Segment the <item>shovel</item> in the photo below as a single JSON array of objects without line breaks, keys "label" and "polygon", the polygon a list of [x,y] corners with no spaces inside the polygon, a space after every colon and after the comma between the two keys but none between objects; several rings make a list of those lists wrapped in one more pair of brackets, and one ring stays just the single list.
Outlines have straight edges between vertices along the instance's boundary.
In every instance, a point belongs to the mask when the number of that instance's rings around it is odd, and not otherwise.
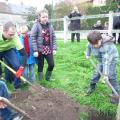
[{"label": "shovel", "polygon": [[[104,79],[106,84],[111,88],[114,94],[114,96],[111,96],[114,98],[119,100],[119,95],[115,89],[114,88],[109,81],[109,79]],[[94,68],[98,71],[101,76],[103,76],[102,72],[99,70],[95,64],[92,59],[89,59],[91,64],[92,64]]]},{"label": "shovel", "polygon": [[[37,85],[33,84],[27,80],[22,76],[20,76],[20,78],[23,82],[28,84],[36,91],[37,90],[38,92],[39,88]],[[10,71],[15,75],[16,73],[16,71],[14,70],[2,61],[0,59],[0,63],[3,65]]]},{"label": "shovel", "polygon": [[26,117],[30,119],[32,119],[27,113],[13,104],[7,99],[3,97],[0,96],[0,101],[4,102],[5,104],[12,108]]}]

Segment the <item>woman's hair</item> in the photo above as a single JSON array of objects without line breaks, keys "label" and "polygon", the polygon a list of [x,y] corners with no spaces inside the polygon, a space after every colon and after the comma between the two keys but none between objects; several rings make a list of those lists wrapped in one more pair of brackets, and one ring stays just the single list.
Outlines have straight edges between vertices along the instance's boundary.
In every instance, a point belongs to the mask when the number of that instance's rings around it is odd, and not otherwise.
[{"label": "woman's hair", "polygon": [[88,35],[87,37],[88,41],[92,44],[97,44],[99,40],[103,39],[102,38],[101,33],[97,31],[91,31]]},{"label": "woman's hair", "polygon": [[38,12],[38,17],[40,17],[42,13],[47,13],[48,15],[48,10],[46,9],[44,9]]}]

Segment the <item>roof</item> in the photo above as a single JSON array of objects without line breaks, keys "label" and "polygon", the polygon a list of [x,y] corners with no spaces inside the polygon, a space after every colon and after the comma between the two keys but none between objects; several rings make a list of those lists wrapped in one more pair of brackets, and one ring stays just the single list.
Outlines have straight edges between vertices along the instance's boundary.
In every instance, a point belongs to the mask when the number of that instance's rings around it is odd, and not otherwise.
[{"label": "roof", "polygon": [[11,12],[11,9],[5,4],[7,3],[1,2],[0,3],[0,12],[4,13],[3,12],[9,13],[7,12]]},{"label": "roof", "polygon": [[36,9],[30,6],[26,6],[22,4],[18,5],[9,3],[1,2],[0,3],[0,13],[4,13],[13,14],[27,14],[31,12],[30,10],[32,10],[30,8]]}]

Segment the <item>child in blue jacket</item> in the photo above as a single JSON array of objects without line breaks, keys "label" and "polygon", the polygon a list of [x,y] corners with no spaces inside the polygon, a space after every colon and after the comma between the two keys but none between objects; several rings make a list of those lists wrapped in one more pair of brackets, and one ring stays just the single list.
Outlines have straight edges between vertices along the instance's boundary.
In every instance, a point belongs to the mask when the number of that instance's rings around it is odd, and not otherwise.
[{"label": "child in blue jacket", "polygon": [[[25,25],[24,25],[20,27],[20,37],[19,35],[20,39],[21,43],[22,43],[27,54],[27,61],[24,69],[23,76],[28,80],[31,82],[34,82],[36,79],[34,69],[35,60],[34,59],[32,46],[31,42],[30,35],[28,32],[28,27]],[[21,56],[20,59],[22,58]]]}]

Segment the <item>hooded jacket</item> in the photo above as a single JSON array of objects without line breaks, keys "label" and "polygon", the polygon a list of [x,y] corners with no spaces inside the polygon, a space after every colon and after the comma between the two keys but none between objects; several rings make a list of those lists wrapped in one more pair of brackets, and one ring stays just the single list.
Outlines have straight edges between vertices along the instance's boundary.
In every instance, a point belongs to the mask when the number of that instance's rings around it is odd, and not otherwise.
[{"label": "hooded jacket", "polygon": [[92,52],[94,56],[97,60],[99,63],[103,65],[103,73],[104,75],[108,75],[109,73],[109,66],[112,65],[110,64],[114,62],[117,63],[119,55],[118,56],[118,51],[115,45],[114,46],[114,41],[115,41],[114,37],[109,36],[104,34],[102,34],[102,42],[100,48],[95,48],[91,45],[93,44],[88,44],[86,54],[88,56],[90,56],[91,52]]}]

